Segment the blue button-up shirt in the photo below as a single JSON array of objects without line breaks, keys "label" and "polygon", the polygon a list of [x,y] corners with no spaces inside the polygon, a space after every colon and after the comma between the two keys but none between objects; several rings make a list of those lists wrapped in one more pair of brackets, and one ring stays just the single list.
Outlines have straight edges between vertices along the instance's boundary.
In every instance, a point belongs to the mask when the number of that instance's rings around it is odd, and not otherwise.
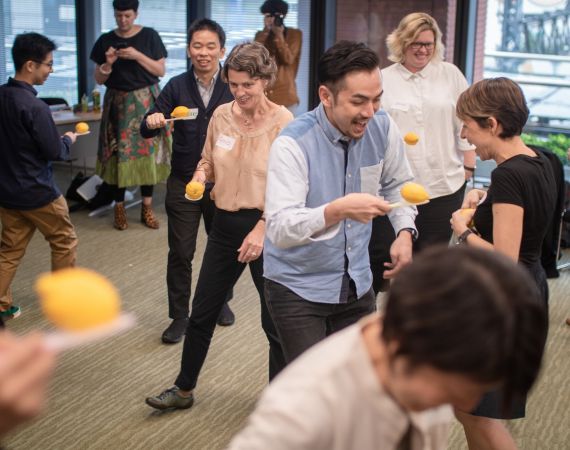
[{"label": "blue button-up shirt", "polygon": [[10,78],[7,84],[0,86],[0,206],[8,209],[29,210],[43,207],[58,198],[62,194],[54,183],[51,161],[69,159],[71,140],[68,136],[60,137],[47,104],[36,97],[37,92],[30,84]]},{"label": "blue button-up shirt", "polygon": [[[378,111],[368,123],[363,137],[349,142],[346,156],[342,142],[347,138],[329,122],[322,104],[316,109],[303,115],[288,125],[274,142],[270,152],[267,180],[265,212],[267,222],[264,252],[264,276],[285,286],[306,300],[323,303],[338,303],[343,279],[346,273],[355,282],[358,298],[370,289],[372,282],[368,252],[368,245],[371,233],[371,223],[363,224],[348,218],[327,229],[325,223],[324,211],[329,202],[348,194],[360,192],[384,196],[389,202],[401,200],[400,189],[403,184],[414,179],[405,156],[403,143],[399,130],[391,118],[383,111]],[[415,207],[404,207],[391,210],[389,217],[396,232],[404,228],[415,228],[414,222],[417,211]]]}]

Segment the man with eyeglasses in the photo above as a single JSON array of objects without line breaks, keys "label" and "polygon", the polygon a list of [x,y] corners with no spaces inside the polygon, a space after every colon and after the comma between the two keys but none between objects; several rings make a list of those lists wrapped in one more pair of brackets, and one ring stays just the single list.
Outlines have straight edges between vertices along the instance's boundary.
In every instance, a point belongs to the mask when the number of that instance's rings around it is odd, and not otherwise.
[{"label": "man with eyeglasses", "polygon": [[0,250],[0,327],[5,320],[17,317],[21,309],[13,304],[10,285],[19,264],[36,229],[42,233],[50,245],[52,270],[75,266],[77,237],[69,216],[68,204],[55,184],[50,161],[69,159],[71,145],[76,141],[76,134],[68,131],[63,137],[59,135],[48,105],[36,97],[37,93],[33,86],[44,84],[53,70],[53,52],[56,48],[55,43],[46,37],[35,32],[17,35],[11,50],[16,74],[0,87],[0,215],[2,227]]}]

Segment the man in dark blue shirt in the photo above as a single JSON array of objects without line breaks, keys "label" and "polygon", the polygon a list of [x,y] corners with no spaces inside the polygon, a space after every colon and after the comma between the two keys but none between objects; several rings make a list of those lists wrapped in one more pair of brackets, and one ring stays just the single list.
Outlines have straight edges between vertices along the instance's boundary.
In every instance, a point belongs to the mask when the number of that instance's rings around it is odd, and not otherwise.
[{"label": "man in dark blue shirt", "polygon": [[53,55],[56,45],[45,36],[35,33],[19,34],[13,44],[12,53],[16,74],[0,87],[0,215],[2,226],[0,250],[0,321],[16,317],[20,312],[20,307],[13,305],[10,286],[19,264],[36,229],[42,233],[50,245],[52,270],[74,266],[76,257],[77,237],[69,216],[67,204],[54,182],[51,161],[69,159],[70,146],[76,141],[76,133],[69,132],[60,137],[48,106],[36,97],[37,92],[32,85],[42,85],[53,70]]},{"label": "man in dark blue shirt", "polygon": [[[201,217],[203,216],[207,233],[209,231],[215,209],[210,193],[213,186],[207,186],[203,197],[200,201],[192,202],[185,199],[185,185],[190,181],[200,159],[210,119],[214,110],[220,105],[230,102],[233,98],[227,85],[220,78],[220,60],[225,54],[225,33],[220,25],[210,19],[200,19],[191,25],[188,32],[188,54],[192,63],[190,70],[171,79],[163,89],[154,106],[147,114],[141,125],[141,135],[146,138],[155,137],[167,123],[165,116],[169,117],[175,106],[185,106],[190,109],[191,120],[183,120],[175,122],[173,138],[171,173],[167,183],[167,190],[165,203],[168,220],[168,235],[169,249],[167,269],[167,282],[169,306],[169,317],[173,320],[162,336],[162,342],[167,343],[176,343],[182,339],[188,322],[192,267],[192,261],[196,246],[196,240]],[[217,323],[221,325],[231,325],[234,321],[234,315],[226,304]]]}]

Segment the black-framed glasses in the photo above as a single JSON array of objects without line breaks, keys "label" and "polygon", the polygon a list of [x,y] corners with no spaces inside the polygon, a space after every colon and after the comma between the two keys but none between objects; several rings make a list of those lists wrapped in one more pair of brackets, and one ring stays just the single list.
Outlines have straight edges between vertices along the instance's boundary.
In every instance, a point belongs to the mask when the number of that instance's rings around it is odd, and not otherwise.
[{"label": "black-framed glasses", "polygon": [[41,65],[45,65],[49,67],[51,69],[53,69],[54,63],[53,61],[52,61],[48,63],[40,61],[32,60],[36,63]]},{"label": "black-framed glasses", "polygon": [[414,42],[409,45],[411,49],[416,51],[423,47],[426,51],[430,51],[434,49],[435,43],[433,42]]}]

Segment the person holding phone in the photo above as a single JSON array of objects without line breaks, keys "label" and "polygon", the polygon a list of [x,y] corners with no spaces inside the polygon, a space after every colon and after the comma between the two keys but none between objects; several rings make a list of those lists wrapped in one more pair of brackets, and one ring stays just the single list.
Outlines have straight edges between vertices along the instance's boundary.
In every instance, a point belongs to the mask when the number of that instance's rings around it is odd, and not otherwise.
[{"label": "person holding phone", "polygon": [[96,172],[106,183],[115,187],[115,204],[114,227],[119,230],[125,230],[128,226],[124,200],[126,186],[141,186],[142,203],[141,222],[146,226],[153,229],[159,228],[159,223],[153,213],[151,206],[154,185],[167,179],[170,172],[170,156],[171,138],[169,129],[165,128],[152,139],[141,139],[139,125],[147,111],[153,106],[160,92],[158,84],[160,77],[164,76],[167,51],[158,33],[152,28],[135,25],[139,4],[138,0],[114,0],[113,5],[117,28],[99,37],[92,50],[90,57],[96,64],[94,75],[96,82],[106,86],[100,130]]},{"label": "person holding phone", "polygon": [[288,3],[282,0],[266,0],[259,9],[264,16],[264,29],[256,33],[254,40],[263,44],[274,58],[278,69],[276,81],[267,93],[268,98],[276,104],[285,106],[293,113],[299,102],[295,81],[299,65],[302,41],[302,32],[298,29],[286,27],[284,21],[289,9]]}]

